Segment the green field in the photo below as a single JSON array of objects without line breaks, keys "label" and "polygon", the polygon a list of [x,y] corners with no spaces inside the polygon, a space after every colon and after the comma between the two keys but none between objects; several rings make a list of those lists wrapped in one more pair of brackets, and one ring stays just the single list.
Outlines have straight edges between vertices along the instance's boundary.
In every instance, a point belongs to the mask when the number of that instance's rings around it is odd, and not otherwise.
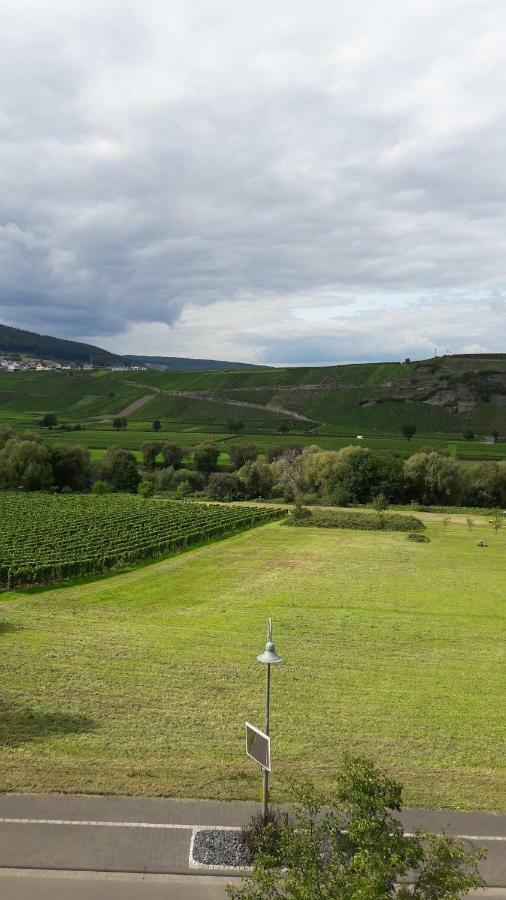
[{"label": "green field", "polygon": [[[273,674],[273,789],[276,800],[286,796],[288,777],[309,773],[322,785],[331,786],[344,750],[365,753],[405,782],[407,803],[441,807],[505,809],[504,596],[506,536],[494,533],[484,518],[471,533],[458,515],[447,526],[437,515],[424,516],[431,544],[411,544],[403,534],[293,528],[274,523],[124,574],[75,586],[5,593],[0,597],[2,702],[0,789],[14,791],[67,791],[257,799],[260,779],[256,766],[244,758],[244,719],[262,726],[263,672],[255,657],[263,645],[265,619],[272,614],[277,648],[286,660]],[[476,548],[477,537],[486,537],[488,548]]]}]

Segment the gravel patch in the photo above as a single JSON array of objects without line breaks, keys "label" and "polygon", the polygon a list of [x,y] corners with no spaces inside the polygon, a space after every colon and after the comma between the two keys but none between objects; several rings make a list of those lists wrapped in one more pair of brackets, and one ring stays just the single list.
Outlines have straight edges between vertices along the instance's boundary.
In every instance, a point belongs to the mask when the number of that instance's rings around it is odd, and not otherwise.
[{"label": "gravel patch", "polygon": [[249,850],[243,846],[240,831],[223,829],[200,829],[194,833],[192,844],[192,855],[191,864],[204,867],[231,868],[249,868],[252,863],[252,856]]}]

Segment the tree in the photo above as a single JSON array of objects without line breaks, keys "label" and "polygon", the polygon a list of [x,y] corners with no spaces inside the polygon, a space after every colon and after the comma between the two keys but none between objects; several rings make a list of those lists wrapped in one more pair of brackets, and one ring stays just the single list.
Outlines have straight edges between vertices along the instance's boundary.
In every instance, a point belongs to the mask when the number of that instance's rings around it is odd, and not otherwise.
[{"label": "tree", "polygon": [[118,448],[114,447],[108,449],[105,455],[94,463],[94,474],[96,480],[104,481],[108,483],[114,491],[136,492],[140,479],[135,458],[131,452]]},{"label": "tree", "polygon": [[227,430],[232,433],[237,434],[242,433],[245,427],[245,423],[241,420],[230,420],[227,424]]},{"label": "tree", "polygon": [[39,426],[51,430],[57,425],[57,417],[55,414],[47,413],[39,422]]},{"label": "tree", "polygon": [[220,452],[218,445],[212,442],[205,442],[195,447],[193,455],[194,463],[198,471],[208,473],[214,469],[218,460]]},{"label": "tree", "polygon": [[494,443],[497,443],[500,435],[498,430],[493,430],[491,433]]},{"label": "tree", "polygon": [[285,434],[289,432],[290,430],[290,424],[286,422],[282,422],[278,425],[277,429],[278,433],[282,433]]},{"label": "tree", "polygon": [[128,422],[127,418],[123,417],[115,417],[112,421],[113,426],[115,430],[126,430]]},{"label": "tree", "polygon": [[412,439],[416,432],[416,426],[408,423],[403,425],[401,430],[402,434],[408,441]]},{"label": "tree", "polygon": [[53,471],[53,483],[60,488],[69,488],[74,491],[84,491],[89,488],[91,481],[91,462],[89,450],[78,446],[57,445],[50,448],[49,453],[49,462]]},{"label": "tree", "polygon": [[258,455],[258,448],[253,444],[233,444],[228,447],[230,462],[234,470],[240,469],[247,461],[252,461],[256,459]]},{"label": "tree", "polygon": [[470,890],[485,885],[478,871],[478,862],[483,856],[483,850],[466,850],[463,844],[444,834],[417,833],[406,835],[402,824],[395,815],[401,810],[402,786],[384,774],[370,761],[359,757],[346,759],[335,796],[323,798],[308,781],[297,787],[297,799],[292,820],[287,817],[258,830],[252,875],[237,888],[227,887],[227,894],[234,900],[330,900],[337,898],[384,900],[395,897],[399,900],[459,900]]},{"label": "tree", "polygon": [[177,470],[181,466],[185,453],[184,448],[171,443],[164,443],[161,450],[164,467],[172,467]]},{"label": "tree", "polygon": [[53,482],[53,471],[49,459],[49,449],[35,440],[30,440],[11,438],[0,451],[0,489],[17,489],[21,487],[28,491],[49,489]]},{"label": "tree", "polygon": [[259,460],[249,460],[244,465],[237,473],[243,488],[244,495],[248,499],[255,499],[260,497],[265,499],[271,497],[274,479],[272,470],[270,465]]},{"label": "tree", "polygon": [[443,456],[436,452],[418,453],[408,458],[404,465],[405,486],[408,498],[428,505],[440,503],[449,504],[458,502],[464,487],[464,478],[462,469],[454,460]]},{"label": "tree", "polygon": [[154,469],[156,466],[156,461],[157,457],[161,451],[163,446],[161,442],[152,441],[142,444],[141,449],[143,456],[144,465],[149,469]]},{"label": "tree", "polygon": [[463,432],[463,436],[466,441],[470,441],[474,440],[475,434],[473,430],[471,429],[465,429]]},{"label": "tree", "polygon": [[221,473],[212,473],[209,478],[208,491],[211,497],[216,500],[233,500],[240,499],[243,494],[243,486],[240,479],[235,473],[225,472]]},{"label": "tree", "polygon": [[157,419],[153,421],[152,426],[153,432],[154,430],[157,434],[160,431],[162,426],[160,420]]}]

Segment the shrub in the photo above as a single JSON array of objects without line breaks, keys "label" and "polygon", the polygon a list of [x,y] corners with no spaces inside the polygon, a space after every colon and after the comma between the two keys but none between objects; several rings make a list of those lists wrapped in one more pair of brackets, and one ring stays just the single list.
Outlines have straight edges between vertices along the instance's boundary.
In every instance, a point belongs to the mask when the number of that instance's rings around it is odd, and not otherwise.
[{"label": "shrub", "polygon": [[412,532],[407,535],[407,539],[415,542],[426,543],[430,542],[430,538],[426,535],[421,533],[416,532]]},{"label": "shrub", "polygon": [[315,509],[310,513],[310,517],[297,521],[292,515],[287,519],[286,524],[297,526],[311,526],[325,528],[343,528],[355,530],[382,530],[406,532],[425,529],[424,524],[414,516],[388,514],[380,516],[375,514],[340,510],[331,510]]},{"label": "shrub", "polygon": [[152,497],[154,492],[154,486],[152,481],[144,480],[138,485],[137,492],[141,497],[146,498]]},{"label": "shrub", "polygon": [[288,524],[309,524],[309,521],[312,517],[312,512],[306,507],[299,503],[297,503],[291,511],[289,515]]},{"label": "shrub", "polygon": [[250,854],[253,860],[257,854],[265,853],[275,857],[279,855],[282,829],[288,822],[288,815],[269,810],[265,817],[261,812],[253,815],[248,825],[244,826],[241,831],[241,840],[244,847]]},{"label": "shrub", "polygon": [[98,480],[93,483],[92,489],[92,493],[99,495],[103,495],[109,493],[111,489],[109,484],[103,480]]}]

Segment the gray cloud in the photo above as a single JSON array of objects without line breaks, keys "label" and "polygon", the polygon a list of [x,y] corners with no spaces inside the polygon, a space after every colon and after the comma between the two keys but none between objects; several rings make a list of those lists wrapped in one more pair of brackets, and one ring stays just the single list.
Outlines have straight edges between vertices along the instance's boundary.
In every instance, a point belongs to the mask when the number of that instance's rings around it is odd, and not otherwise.
[{"label": "gray cloud", "polygon": [[253,360],[296,362],[425,354],[431,346],[498,348],[497,302],[502,303],[506,233],[506,129],[503,60],[506,14],[500,1],[439,0],[351,4],[327,0],[248,4],[239,0],[131,3],[51,0],[46,6],[20,0],[8,8],[0,44],[0,311],[5,320],[28,328],[94,340],[116,350],[242,357]]}]

